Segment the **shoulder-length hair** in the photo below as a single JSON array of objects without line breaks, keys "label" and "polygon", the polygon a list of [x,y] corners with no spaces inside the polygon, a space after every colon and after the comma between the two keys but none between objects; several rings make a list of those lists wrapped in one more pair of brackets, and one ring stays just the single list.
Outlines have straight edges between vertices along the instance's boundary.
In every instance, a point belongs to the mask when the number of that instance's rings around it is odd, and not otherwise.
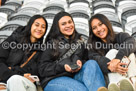
[{"label": "shoulder-length hair", "polygon": [[91,24],[92,24],[93,19],[97,19],[100,20],[104,25],[105,23],[105,25],[108,29],[108,33],[106,37],[106,43],[113,43],[114,41],[115,34],[113,30],[112,26],[110,22],[106,16],[102,14],[95,14],[94,17],[93,15],[89,21],[89,36],[88,43],[91,43],[94,50],[95,49],[96,51],[96,44],[95,46],[96,42],[102,42],[102,41],[99,37],[95,36],[95,34],[93,32]]},{"label": "shoulder-length hair", "polygon": [[[35,15],[31,17],[27,24],[23,33],[23,35],[22,42],[25,43],[29,43],[30,42],[31,30],[32,25],[36,19],[42,18],[45,22],[46,23],[46,27],[45,31],[46,29],[45,33],[46,33],[47,32],[48,24],[46,19],[41,15]],[[40,39],[37,40],[41,43],[43,42],[44,35],[46,34],[44,34]]]}]

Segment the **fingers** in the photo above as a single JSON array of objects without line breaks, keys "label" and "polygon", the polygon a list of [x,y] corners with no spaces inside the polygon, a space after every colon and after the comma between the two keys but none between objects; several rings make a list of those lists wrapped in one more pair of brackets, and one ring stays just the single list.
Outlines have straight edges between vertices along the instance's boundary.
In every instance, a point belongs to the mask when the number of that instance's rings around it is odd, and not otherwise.
[{"label": "fingers", "polygon": [[30,73],[26,73],[25,72],[24,77],[28,77],[32,75]]},{"label": "fingers", "polygon": [[82,62],[79,60],[77,60],[77,65],[81,67],[77,69],[81,69],[82,65]]},{"label": "fingers", "polygon": [[7,67],[10,69],[11,71],[11,67]]},{"label": "fingers", "polygon": [[125,63],[119,63],[117,68],[116,71],[117,72],[123,75],[125,75],[127,73],[128,69],[129,68],[125,68],[121,66],[124,65],[128,65]]},{"label": "fingers", "polygon": [[71,72],[72,73],[77,72],[81,69],[82,65],[82,62],[80,60],[76,60],[78,61],[76,62],[79,67],[80,68],[78,68],[74,70],[72,70],[70,66],[67,64],[64,65],[64,67],[67,72]]},{"label": "fingers", "polygon": [[3,90],[7,89],[6,88],[6,86],[2,84],[0,84],[0,91]]},{"label": "fingers", "polygon": [[26,78],[32,82],[36,82],[30,77],[32,75],[29,73],[25,73],[24,76]]},{"label": "fingers", "polygon": [[71,67],[67,64],[65,64],[64,67],[67,72],[72,72]]}]

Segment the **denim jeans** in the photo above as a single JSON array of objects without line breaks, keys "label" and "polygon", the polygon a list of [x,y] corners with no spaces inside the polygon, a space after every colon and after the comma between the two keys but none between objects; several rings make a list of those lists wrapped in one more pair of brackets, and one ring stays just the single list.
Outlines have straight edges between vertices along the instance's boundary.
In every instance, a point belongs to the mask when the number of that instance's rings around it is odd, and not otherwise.
[{"label": "denim jeans", "polygon": [[77,73],[76,74],[74,77],[75,78],[67,77],[65,76],[56,78],[51,80],[44,89],[44,91],[97,91],[98,88],[104,86],[105,86],[105,81],[102,73],[96,61],[92,60],[88,60],[83,66],[81,70]]}]

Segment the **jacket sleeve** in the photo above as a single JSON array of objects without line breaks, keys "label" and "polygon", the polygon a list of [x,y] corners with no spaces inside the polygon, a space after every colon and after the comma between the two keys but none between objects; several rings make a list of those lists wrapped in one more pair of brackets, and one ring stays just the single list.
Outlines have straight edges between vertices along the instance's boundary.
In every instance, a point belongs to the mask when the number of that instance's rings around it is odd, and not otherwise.
[{"label": "jacket sleeve", "polygon": [[[54,58],[55,57],[51,54],[53,54],[53,50],[52,49],[48,49],[43,52],[40,60],[39,67],[38,66],[40,76],[43,77],[54,76],[65,72],[67,73],[65,70],[64,65],[67,64],[71,64],[76,63],[77,60],[81,60],[82,61],[83,54],[83,50],[85,50],[81,47],[79,48],[78,48],[74,54],[70,57],[63,59],[59,61],[57,61],[58,58]],[[55,60],[53,59],[57,59]]]},{"label": "jacket sleeve", "polygon": [[1,80],[5,82],[6,82],[9,77],[15,74],[16,74],[16,72],[12,70],[9,69],[7,63],[6,65],[7,61],[6,63],[8,56],[9,58],[9,54],[11,51],[10,44],[11,42],[15,42],[16,38],[16,35],[17,37],[19,33],[20,34],[23,30],[25,27],[23,26],[18,27],[6,40],[5,38],[5,41],[0,44],[0,80]]},{"label": "jacket sleeve", "polygon": [[109,73],[110,72],[107,67],[108,66],[107,63],[110,62],[110,59],[106,58],[108,57],[102,56],[98,53],[91,49],[90,51],[89,49],[88,55],[89,59],[93,59],[93,60],[97,61],[97,62],[101,69],[104,74]]},{"label": "jacket sleeve", "polygon": [[118,59],[122,60],[123,56],[127,56],[127,58],[130,54],[135,52],[136,50],[136,43],[134,38],[128,34],[126,33],[119,33],[118,35],[117,33],[116,41],[119,45],[120,44],[119,52],[117,54],[115,58]]},{"label": "jacket sleeve", "polygon": [[14,41],[13,40],[13,37],[11,36],[9,36],[5,41],[0,44],[0,79],[5,82],[6,82],[9,77],[14,74],[16,74],[11,70],[9,69],[7,63],[6,65],[6,61],[9,55],[10,51],[11,50],[9,46],[10,42]]},{"label": "jacket sleeve", "polygon": [[[76,51],[71,57],[72,62],[76,64],[77,60],[80,60],[82,63],[83,65],[86,61],[87,55],[85,54],[89,54],[87,52],[89,51],[86,51],[85,46],[84,44],[81,44],[77,49]],[[83,57],[83,55],[84,55],[84,56]]]},{"label": "jacket sleeve", "polygon": [[[53,50],[51,49],[46,49],[42,54],[42,55],[40,59],[39,66],[38,67],[40,76],[42,77],[55,76],[55,75],[65,71],[64,66],[57,62],[58,61],[53,60],[54,58],[55,57],[51,54],[53,54]],[[68,58],[67,60],[69,60]]]}]

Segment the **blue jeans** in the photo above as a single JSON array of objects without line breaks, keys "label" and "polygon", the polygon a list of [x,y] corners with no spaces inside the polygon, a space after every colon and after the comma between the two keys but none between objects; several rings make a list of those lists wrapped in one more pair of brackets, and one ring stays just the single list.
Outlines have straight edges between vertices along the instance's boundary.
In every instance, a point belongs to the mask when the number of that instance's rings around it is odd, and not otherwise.
[{"label": "blue jeans", "polygon": [[97,91],[98,88],[104,86],[105,86],[105,81],[102,73],[96,61],[92,60],[88,60],[83,66],[81,70],[77,73],[76,74],[74,77],[75,78],[67,77],[65,76],[56,78],[51,80],[44,89],[44,91]]}]

